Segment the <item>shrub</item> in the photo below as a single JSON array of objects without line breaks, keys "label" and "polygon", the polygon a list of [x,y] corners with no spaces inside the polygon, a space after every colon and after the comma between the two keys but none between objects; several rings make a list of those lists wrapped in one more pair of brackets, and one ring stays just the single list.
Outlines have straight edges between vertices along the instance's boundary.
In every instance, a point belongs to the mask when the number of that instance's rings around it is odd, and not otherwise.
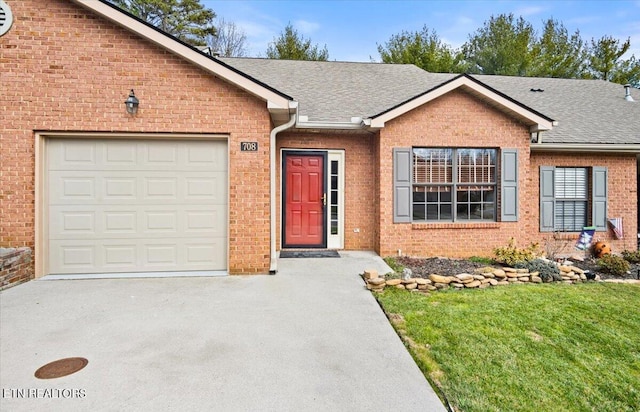
[{"label": "shrub", "polygon": [[635,251],[624,250],[622,253],[623,258],[630,263],[631,263],[635,264],[640,263],[640,251]]},{"label": "shrub", "polygon": [[554,263],[545,261],[541,259],[534,259],[534,260],[516,263],[515,268],[524,268],[528,269],[530,273],[534,272],[538,272],[538,276],[545,282],[560,281],[562,280],[561,274],[559,268]]},{"label": "shrub", "polygon": [[602,271],[609,273],[616,276],[624,276],[630,269],[630,264],[623,258],[619,256],[611,255],[604,255],[603,257],[599,258],[596,262]]},{"label": "shrub", "polygon": [[532,260],[539,256],[539,246],[537,243],[533,243],[525,248],[518,248],[515,243],[515,241],[512,237],[506,247],[499,247],[494,249],[494,254],[496,257],[496,261],[513,267],[517,262],[527,262]]}]

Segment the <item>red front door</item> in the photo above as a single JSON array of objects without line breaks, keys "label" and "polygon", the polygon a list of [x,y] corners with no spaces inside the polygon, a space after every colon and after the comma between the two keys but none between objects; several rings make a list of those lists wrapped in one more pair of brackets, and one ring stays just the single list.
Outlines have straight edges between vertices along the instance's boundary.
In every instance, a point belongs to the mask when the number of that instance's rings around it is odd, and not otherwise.
[{"label": "red front door", "polygon": [[285,152],[284,157],[285,174],[284,231],[284,247],[326,247],[325,215],[324,214],[326,198],[324,183],[325,154],[290,153]]}]

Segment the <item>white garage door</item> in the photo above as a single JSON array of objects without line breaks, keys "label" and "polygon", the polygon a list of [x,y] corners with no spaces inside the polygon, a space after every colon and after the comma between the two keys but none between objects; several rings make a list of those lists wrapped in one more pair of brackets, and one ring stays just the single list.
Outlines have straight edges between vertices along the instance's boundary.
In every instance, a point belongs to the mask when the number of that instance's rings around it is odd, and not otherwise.
[{"label": "white garage door", "polygon": [[49,267],[48,273],[55,274],[227,270],[227,141],[191,141],[60,139],[52,139],[47,142]]}]

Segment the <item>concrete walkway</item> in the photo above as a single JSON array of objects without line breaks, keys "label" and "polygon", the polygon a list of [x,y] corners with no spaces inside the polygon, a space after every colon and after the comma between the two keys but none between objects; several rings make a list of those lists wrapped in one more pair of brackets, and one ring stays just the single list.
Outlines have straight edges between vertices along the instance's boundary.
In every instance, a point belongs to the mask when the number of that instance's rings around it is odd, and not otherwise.
[{"label": "concrete walkway", "polygon": [[[197,278],[180,278],[34,281],[0,292],[0,410],[24,411],[344,411],[446,411],[443,406],[407,352],[358,274],[377,265],[382,273],[387,270],[381,258],[366,252],[343,252],[342,258],[306,259],[280,259],[278,275],[272,276]],[[40,380],[33,373],[42,365],[66,357],[84,357],[90,361],[82,371],[58,379]],[[30,389],[40,389],[34,399]]]}]

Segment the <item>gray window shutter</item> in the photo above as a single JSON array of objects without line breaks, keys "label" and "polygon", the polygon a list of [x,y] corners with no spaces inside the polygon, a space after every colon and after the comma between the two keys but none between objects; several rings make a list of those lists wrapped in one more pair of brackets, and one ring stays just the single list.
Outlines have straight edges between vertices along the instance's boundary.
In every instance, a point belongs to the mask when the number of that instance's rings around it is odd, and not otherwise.
[{"label": "gray window shutter", "polygon": [[502,149],[501,174],[501,221],[506,222],[513,222],[518,221],[518,175],[517,171],[518,165],[518,149]]},{"label": "gray window shutter", "polygon": [[597,231],[607,231],[607,195],[608,191],[607,184],[607,167],[594,167],[592,169],[592,226],[595,226]]},{"label": "gray window shutter", "polygon": [[411,205],[411,159],[412,152],[411,148],[393,148],[393,169],[394,198],[393,219],[394,223],[410,223],[412,220]]},{"label": "gray window shutter", "polygon": [[550,232],[554,231],[555,196],[554,181],[554,172],[555,168],[552,166],[540,166],[540,232]]}]

